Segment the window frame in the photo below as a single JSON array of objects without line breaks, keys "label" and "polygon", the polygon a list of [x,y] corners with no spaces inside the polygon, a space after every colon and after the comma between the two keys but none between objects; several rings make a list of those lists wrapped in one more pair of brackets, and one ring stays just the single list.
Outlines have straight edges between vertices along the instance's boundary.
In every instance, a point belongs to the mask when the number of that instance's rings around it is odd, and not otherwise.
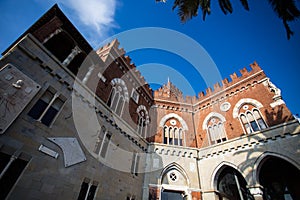
[{"label": "window frame", "polygon": [[[131,94],[131,98],[132,98],[134,102],[138,104],[139,100],[139,94],[136,89],[133,88]],[[136,97],[134,97],[134,94],[136,94]]]},{"label": "window frame", "polygon": [[[268,126],[259,109],[255,107],[250,110],[247,110],[244,112],[239,113],[238,117],[243,129],[243,132],[246,134],[251,134],[256,132],[261,131],[267,128],[268,128]],[[258,130],[254,130],[252,125],[252,121],[253,123],[254,121],[257,126]],[[251,114],[254,120],[252,120],[250,121],[247,115],[247,114]],[[259,118],[255,118],[257,117],[255,116],[254,113],[256,110],[259,115]],[[245,124],[243,121],[241,117],[244,116],[247,122]],[[259,121],[263,123],[264,127],[259,123]],[[247,130],[249,129],[250,131]]]},{"label": "window frame", "polygon": [[[39,98],[31,108],[27,114],[29,116],[39,122],[50,128],[52,127],[53,123],[54,123],[61,112],[65,104],[66,104],[67,98],[64,96],[54,88],[51,86],[49,86],[42,94]],[[47,104],[47,105],[43,110],[39,116],[40,117],[35,118],[30,114],[40,101],[41,101]],[[43,122],[43,120],[51,108],[56,110],[57,111],[49,123]],[[48,103],[41,99],[45,96],[47,92],[49,92],[53,95]],[[56,100],[60,100],[62,103],[58,110],[53,107],[54,104]]]},{"label": "window frame", "polygon": [[[224,142],[228,140],[227,134],[224,125],[225,120],[224,122],[223,120],[216,116],[213,116],[207,121],[207,125],[206,130],[209,138],[208,140],[210,145],[218,144]],[[212,125],[208,125],[209,123],[213,118],[217,118],[218,120],[218,122],[212,122]]]},{"label": "window frame", "polygon": [[108,151],[112,136],[112,134],[111,132],[107,130],[105,126],[102,126],[100,131],[98,131],[98,134],[95,146],[93,152],[98,155],[97,156],[102,158],[105,159]]},{"label": "window frame", "polygon": [[[185,145],[184,131],[182,127],[174,126],[170,126],[164,125],[163,129],[163,144],[175,146],[179,146],[184,147]],[[178,138],[174,138],[176,137],[175,131],[177,130],[178,132]],[[177,144],[174,143],[176,142]]]}]

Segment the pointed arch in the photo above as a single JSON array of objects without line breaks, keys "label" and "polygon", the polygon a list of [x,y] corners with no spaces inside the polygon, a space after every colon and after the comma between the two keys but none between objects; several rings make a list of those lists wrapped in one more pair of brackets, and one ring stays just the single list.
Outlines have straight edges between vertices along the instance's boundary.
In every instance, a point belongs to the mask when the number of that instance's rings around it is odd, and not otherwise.
[{"label": "pointed arch", "polygon": [[177,171],[184,177],[186,184],[185,186],[190,187],[190,181],[188,176],[183,167],[182,167],[178,164],[174,162],[171,163],[164,168],[161,173],[159,179],[159,184],[162,185],[163,183],[163,179],[167,174],[169,172],[172,170],[176,170]]},{"label": "pointed arch", "polygon": [[299,178],[300,180],[300,174],[299,165],[293,163],[293,161],[285,156],[280,155],[271,153],[266,153],[268,154],[263,155],[257,167],[256,173],[256,180],[260,186],[261,184],[263,188],[263,193],[265,197],[269,197],[272,199],[299,199],[300,197],[299,186],[300,188]]},{"label": "pointed arch", "polygon": [[229,162],[224,161],[220,163],[214,170],[211,177],[212,182],[211,183],[211,187],[213,188],[217,188],[217,181],[220,174],[223,169],[227,167],[230,167],[236,170],[240,173],[245,177],[243,173],[239,170],[237,166]]},{"label": "pointed arch", "polygon": [[253,173],[252,175],[254,183],[258,183],[259,177],[259,173],[260,169],[263,164],[268,158],[269,157],[276,157],[286,161],[287,162],[291,163],[294,166],[299,170],[300,170],[300,163],[298,163],[292,159],[286,156],[287,155],[282,155],[277,153],[271,152],[264,152],[264,153],[260,155],[257,159],[254,164]]},{"label": "pointed arch", "polygon": [[215,175],[213,178],[213,187],[220,198],[232,199],[241,200],[245,199],[254,200],[254,198],[249,189],[247,185],[248,185],[244,177],[245,177],[235,166],[227,163],[222,163],[217,167],[219,169],[215,170]]}]

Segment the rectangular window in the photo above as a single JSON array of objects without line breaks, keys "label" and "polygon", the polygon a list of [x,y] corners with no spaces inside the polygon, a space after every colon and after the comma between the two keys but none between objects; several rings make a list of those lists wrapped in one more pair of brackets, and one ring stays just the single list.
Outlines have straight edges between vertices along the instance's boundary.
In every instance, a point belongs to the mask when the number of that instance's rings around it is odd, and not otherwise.
[{"label": "rectangular window", "polygon": [[98,182],[94,181],[91,183],[90,184],[90,179],[87,178],[86,177],[82,183],[80,192],[78,196],[77,200],[93,200],[96,193],[97,185],[98,187]]},{"label": "rectangular window", "polygon": [[137,176],[138,174],[138,169],[140,157],[138,154],[139,153],[133,153],[132,163],[131,168],[131,173]]},{"label": "rectangular window", "polygon": [[138,104],[139,96],[138,92],[134,89],[133,89],[131,94],[131,98]]},{"label": "rectangular window", "polygon": [[46,125],[46,126],[50,126],[53,121],[62,107],[66,99],[64,96],[58,94],[56,90],[54,88],[50,87],[44,92],[42,96],[31,109],[28,114],[30,116],[38,121],[39,121]]},{"label": "rectangular window", "polygon": [[100,152],[101,157],[105,158],[108,148],[110,140],[112,135],[111,133],[107,131],[106,133],[105,131],[104,139],[101,146],[101,154]]},{"label": "rectangular window", "polygon": [[12,156],[2,152],[0,152],[0,175],[1,173],[0,182],[0,186],[1,190],[0,195],[0,199],[5,199],[17,181],[26,166],[28,162],[27,160],[24,160],[14,155],[12,155]]}]

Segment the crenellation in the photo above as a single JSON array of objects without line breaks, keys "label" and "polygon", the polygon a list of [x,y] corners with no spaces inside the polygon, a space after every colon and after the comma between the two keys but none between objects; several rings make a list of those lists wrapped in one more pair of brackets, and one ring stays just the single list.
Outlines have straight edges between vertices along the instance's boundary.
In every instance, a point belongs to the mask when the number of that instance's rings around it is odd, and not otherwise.
[{"label": "crenellation", "polygon": [[239,78],[240,77],[238,77],[236,72],[234,72],[234,73],[230,75],[231,81],[231,83],[235,83],[238,82]]},{"label": "crenellation", "polygon": [[124,57],[126,62],[130,67],[131,63],[131,59],[130,56],[127,55]]},{"label": "crenellation", "polygon": [[214,84],[214,92],[217,92],[221,90],[222,88],[219,82],[218,82]]},{"label": "crenellation", "polygon": [[246,77],[249,73],[247,69],[246,68],[245,66],[244,68],[240,70],[240,72],[242,76],[242,77]]},{"label": "crenellation", "polygon": [[205,97],[205,93],[202,91],[198,93],[198,99],[200,99],[204,97]]},{"label": "crenellation", "polygon": [[210,96],[211,95],[213,91],[212,91],[211,87],[207,87],[209,88],[206,88],[206,96]]},{"label": "crenellation", "polygon": [[225,87],[227,87],[225,86],[229,84],[229,82],[228,78],[224,78],[222,81],[222,86]]}]

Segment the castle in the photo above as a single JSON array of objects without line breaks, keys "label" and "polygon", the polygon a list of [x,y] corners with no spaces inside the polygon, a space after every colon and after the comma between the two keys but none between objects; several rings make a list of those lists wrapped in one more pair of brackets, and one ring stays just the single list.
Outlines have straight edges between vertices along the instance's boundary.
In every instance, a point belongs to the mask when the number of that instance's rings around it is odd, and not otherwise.
[{"label": "castle", "polygon": [[283,101],[280,89],[275,86],[256,62],[250,64],[251,70],[242,69],[239,76],[235,73],[226,79],[194,97],[184,97],[181,91],[169,81],[158,90],[153,91],[122,48],[119,48],[119,43],[116,39],[95,51],[58,7],[56,4],[27,30],[2,54],[0,80],[0,199],[84,199],[165,200],[170,199],[205,200],[226,199],[235,200],[253,199],[257,200],[300,199],[300,161],[299,140],[300,126]]}]

